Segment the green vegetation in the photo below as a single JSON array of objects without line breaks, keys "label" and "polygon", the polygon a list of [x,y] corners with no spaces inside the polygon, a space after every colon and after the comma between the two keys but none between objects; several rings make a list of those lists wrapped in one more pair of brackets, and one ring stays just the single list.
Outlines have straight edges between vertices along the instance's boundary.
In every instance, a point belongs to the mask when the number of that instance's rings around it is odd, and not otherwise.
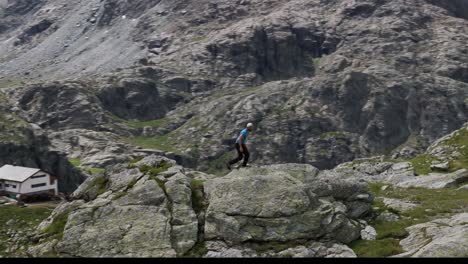
[{"label": "green vegetation", "polygon": [[150,176],[150,178],[154,178],[155,177],[160,173],[166,171],[173,166],[172,165],[172,164],[164,160],[163,160],[155,167],[150,166],[145,164],[146,165],[142,165],[139,169],[140,171],[141,172]]},{"label": "green vegetation", "polygon": [[208,166],[207,173],[215,175],[220,176],[224,175],[230,171],[226,168],[226,163],[230,160],[234,158],[234,156],[229,151],[218,158],[214,160],[208,162]]},{"label": "green vegetation", "polygon": [[207,40],[207,37],[202,35],[198,36],[196,36],[191,39],[192,42],[201,42]]},{"label": "green vegetation", "polygon": [[[129,120],[119,117],[112,113],[108,112],[108,116],[116,122],[132,128],[140,129],[148,126],[151,127],[158,127],[163,126],[169,123],[169,119],[167,118],[162,118],[154,120],[147,121]],[[118,80],[115,82],[118,83]]]},{"label": "green vegetation", "polygon": [[43,230],[42,229],[41,233],[46,234],[50,237],[56,238],[60,240],[61,240],[63,236],[63,232],[68,219],[69,213],[70,212],[64,212],[64,213],[57,215],[54,219],[52,223]]},{"label": "green vegetation", "polygon": [[101,168],[85,168],[87,167],[83,168],[83,170],[89,174],[94,175],[101,173],[105,171],[105,169]]},{"label": "green vegetation", "polygon": [[373,183],[369,185],[370,191],[377,197],[385,197],[404,200],[417,204],[418,206],[411,210],[404,212],[399,212],[385,207],[382,198],[375,198],[373,206],[378,207],[380,212],[389,211],[400,215],[400,219],[394,222],[376,221],[369,223],[377,230],[377,240],[373,241],[355,241],[351,246],[358,256],[363,257],[383,257],[401,253],[398,242],[402,239],[406,237],[409,233],[404,229],[410,226],[431,221],[435,219],[448,217],[460,211],[466,211],[468,202],[468,193],[464,190],[456,190],[456,188],[449,188],[434,190],[430,190],[422,188],[410,188],[406,189],[389,186],[386,190],[382,190],[381,187],[389,184],[379,183]]},{"label": "green vegetation", "polygon": [[[449,147],[456,149],[448,152],[454,152],[455,150],[461,154],[460,156],[454,159],[449,162],[449,168],[448,172],[452,172],[456,171],[460,169],[468,169],[468,131],[466,128],[462,128],[453,136],[439,143],[439,146],[450,148]],[[410,160],[414,168],[417,175],[426,175],[432,172],[430,167],[433,161],[437,160],[436,158],[427,154],[422,154]]]},{"label": "green vegetation", "polygon": [[181,256],[181,257],[192,258],[200,258],[208,252],[208,250],[206,247],[204,242],[197,242],[192,249],[191,248],[188,252]]},{"label": "green vegetation", "polygon": [[86,192],[87,192],[92,188],[96,187],[96,185],[98,189],[97,194],[100,195],[106,192],[107,188],[107,185],[108,181],[107,177],[101,176],[97,176],[89,185],[85,191]]},{"label": "green vegetation", "polygon": [[354,241],[350,246],[359,257],[378,257],[396,255],[404,252],[399,245],[399,239],[386,238],[388,239],[384,239],[373,241],[368,241],[362,240]]},{"label": "green vegetation", "polygon": [[0,79],[0,89],[5,88],[9,88],[21,86],[26,84],[24,80],[12,77],[10,78],[6,78]]},{"label": "green vegetation", "polygon": [[200,180],[193,179],[191,182],[192,196],[192,206],[194,210],[197,215],[206,210],[207,206],[205,203],[204,198],[204,181]]},{"label": "green vegetation", "polygon": [[169,121],[169,119],[163,118],[161,119],[160,119],[149,121],[125,121],[125,123],[129,126],[133,128],[143,128],[148,126],[151,127],[159,127],[168,123]]},{"label": "green vegetation", "polygon": [[131,180],[127,186],[127,190],[133,188],[136,183],[137,183],[139,179],[137,178],[135,178]]},{"label": "green vegetation", "polygon": [[314,65],[316,71],[318,70],[320,63],[320,59],[322,58],[318,57],[320,58],[313,58],[312,61]]},{"label": "green vegetation", "polygon": [[422,154],[410,160],[416,174],[419,175],[426,175],[432,172],[432,171],[430,167],[435,158],[432,157],[426,154]]},{"label": "green vegetation", "polygon": [[155,167],[147,165],[146,164],[139,167],[140,172],[141,172],[149,176],[148,179],[156,181],[157,183],[163,190],[166,194],[166,190],[164,181],[156,177],[160,174],[160,173],[166,171],[173,166],[172,165],[172,164],[164,160],[163,160],[156,166]]},{"label": "green vegetation", "polygon": [[[12,205],[0,206],[0,241],[3,241],[0,244],[0,255],[5,256],[11,255],[4,251],[7,249],[9,236],[6,233],[8,229],[12,229],[16,231],[20,231],[31,232],[26,230],[30,230],[36,228],[38,224],[39,224],[50,215],[53,210],[58,204],[50,204],[32,205],[28,207],[17,207],[16,205]],[[15,223],[8,226],[6,223],[12,219],[15,220]],[[14,255],[17,256],[23,252],[15,252]],[[27,248],[29,245],[26,243],[23,245]]]},{"label": "green vegetation", "polygon": [[101,173],[105,171],[105,169],[101,168],[95,168],[85,167],[81,167],[81,160],[77,158],[69,158],[68,161],[77,168],[91,175],[95,175]]},{"label": "green vegetation", "polygon": [[172,139],[171,139],[168,134],[163,136],[153,137],[137,136],[139,137],[123,138],[124,142],[129,144],[139,146],[144,148],[157,149],[166,152],[173,152],[177,153],[178,151],[173,147],[174,143]]},{"label": "green vegetation", "polygon": [[125,191],[121,192],[120,192],[115,195],[113,199],[114,200],[116,200],[127,195],[129,193]]},{"label": "green vegetation", "polygon": [[[0,112],[0,141],[20,144],[24,144],[28,143],[28,137],[24,133],[23,127],[28,127],[29,125],[21,118],[14,114],[8,113],[8,114]],[[2,103],[2,100],[0,100],[0,103]],[[1,97],[1,92],[0,95]]]},{"label": "green vegetation", "polygon": [[154,177],[149,176],[151,177],[148,179],[151,179],[157,182],[158,186],[166,193],[167,191],[165,186],[165,182],[162,180],[158,178]]},{"label": "green vegetation", "polygon": [[[166,203],[168,211],[172,214],[173,210],[172,202],[167,194],[167,191],[165,186],[165,182],[157,177],[160,173],[166,171],[173,166],[172,165],[172,164],[164,160],[162,160],[157,166],[153,167],[154,166],[144,165],[139,167],[140,172],[144,173],[144,174],[149,176],[148,179],[156,181],[157,183],[161,188],[165,194],[166,197],[168,198]],[[136,182],[137,181],[135,178],[135,184]],[[131,188],[130,186],[129,184],[129,188]]]},{"label": "green vegetation", "polygon": [[68,159],[70,163],[76,167],[80,167],[81,165],[81,160],[77,158],[70,158]]},{"label": "green vegetation", "polygon": [[464,128],[463,128],[455,135],[449,139],[443,142],[445,144],[451,146],[456,146],[461,155],[461,156],[451,161],[449,165],[449,171],[452,172],[463,168],[468,169],[468,129]]},{"label": "green vegetation", "polygon": [[130,161],[129,162],[127,168],[129,169],[136,168],[136,163],[137,163],[143,159],[143,157],[139,157],[134,159]]}]

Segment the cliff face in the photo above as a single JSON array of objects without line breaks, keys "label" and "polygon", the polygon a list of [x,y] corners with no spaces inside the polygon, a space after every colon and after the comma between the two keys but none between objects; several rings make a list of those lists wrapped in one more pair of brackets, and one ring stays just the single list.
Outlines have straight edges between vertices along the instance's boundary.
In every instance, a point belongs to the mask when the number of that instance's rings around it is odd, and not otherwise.
[{"label": "cliff face", "polygon": [[31,125],[16,115],[11,113],[10,102],[0,95],[0,166],[7,164],[37,168],[47,171],[59,178],[59,183],[58,187],[60,192],[71,193],[85,180],[86,176],[67,161],[66,154],[52,149],[50,142],[42,130],[36,125]]},{"label": "cliff face", "polygon": [[[186,165],[209,171],[225,158],[233,136],[248,122],[255,123],[256,129],[251,137],[253,155],[258,163],[296,162],[312,164],[320,168],[331,168],[342,162],[371,155],[392,154],[406,157],[420,153],[436,139],[458,128],[467,120],[467,83],[468,79],[466,2],[453,0],[449,1],[348,1],[178,1],[45,1],[3,1],[0,52],[4,87],[17,86],[8,94],[20,102],[18,115],[45,128],[54,130],[83,129],[106,131],[128,138],[132,144],[174,153]],[[43,82],[58,79],[72,79],[47,84]]]},{"label": "cliff face", "polygon": [[[359,251],[360,239],[376,239],[376,231],[368,224],[373,223],[384,238],[376,243],[398,243],[407,256],[430,256],[443,254],[443,243],[457,243],[452,254],[463,256],[466,246],[466,201],[461,184],[467,180],[466,125],[468,118],[468,2],[463,0],[237,0],[76,0],[0,0],[0,162],[39,167],[62,177],[61,191],[75,191],[73,200],[59,206],[31,239],[30,256],[57,254],[64,256],[296,256],[323,257],[355,256]],[[232,143],[237,134],[249,121],[255,124],[249,139],[253,168],[226,173],[224,161],[234,157]],[[367,185],[376,193],[388,195],[393,200],[378,201],[377,208],[416,206],[413,216],[394,209],[383,212],[374,208],[376,202]],[[78,188],[85,176],[65,158],[72,158],[84,168],[108,168],[105,172],[90,177]],[[386,225],[399,217],[409,236],[403,241],[401,233],[391,234]],[[431,204],[424,194],[429,193],[444,198],[447,193],[455,197],[453,203]],[[460,215],[440,215],[446,213],[433,208],[449,208]],[[422,203],[395,201],[405,195]],[[218,177],[190,169],[225,175]],[[400,248],[385,255],[402,253]]]}]

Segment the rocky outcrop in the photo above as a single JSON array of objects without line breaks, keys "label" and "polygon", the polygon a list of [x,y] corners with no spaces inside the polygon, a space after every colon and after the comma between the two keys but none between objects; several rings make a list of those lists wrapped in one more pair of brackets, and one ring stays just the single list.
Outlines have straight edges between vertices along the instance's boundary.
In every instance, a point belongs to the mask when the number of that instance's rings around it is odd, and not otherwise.
[{"label": "rocky outcrop", "polygon": [[[86,178],[86,175],[81,172],[68,162],[65,153],[59,151],[53,150],[48,139],[45,135],[43,130],[36,125],[30,125],[14,114],[5,114],[6,110],[2,107],[10,105],[4,101],[5,105],[0,105],[0,127],[2,128],[0,132],[0,166],[7,164],[30,167],[35,168],[39,168],[50,173],[58,178],[58,188],[60,192],[72,193]],[[0,94],[0,103],[2,103],[2,98]]]},{"label": "rocky outcrop", "polygon": [[406,252],[395,257],[468,257],[468,213],[462,213],[449,218],[440,219],[425,223],[409,227],[406,229],[410,235],[399,243]]},{"label": "rocky outcrop", "polygon": [[147,150],[123,143],[119,141],[119,136],[110,132],[98,132],[90,130],[80,129],[70,129],[63,131],[50,133],[48,136],[54,149],[59,150],[68,154],[68,157],[78,159],[83,167],[102,168],[113,165],[130,161],[136,158],[146,156],[153,154],[160,155],[165,154],[161,151],[153,150]]},{"label": "rocky outcrop", "polygon": [[[355,220],[366,218],[370,214],[372,198],[365,184],[333,179],[319,178],[317,169],[309,165],[287,164],[237,170],[221,178],[209,177],[200,173],[187,171],[172,160],[156,156],[149,156],[136,163],[116,165],[102,174],[87,179],[73,194],[74,201],[60,205],[39,227],[37,232],[46,232],[62,217],[66,223],[63,227],[63,238],[55,242],[53,250],[61,256],[86,257],[113,257],[117,256],[150,257],[174,257],[189,254],[202,245],[205,257],[255,256],[356,257],[346,245],[361,236],[365,221]],[[39,256],[50,250],[50,239],[45,239],[29,251],[31,255]],[[282,243],[286,245],[279,248],[273,246]]]},{"label": "rocky outcrop", "polygon": [[[128,169],[124,166],[119,166],[115,168],[106,175],[102,175],[88,179],[73,195],[77,201],[74,207],[68,212],[67,223],[63,232],[63,240],[56,245],[56,250],[63,254],[70,256],[97,257],[113,256],[156,257],[174,257],[178,253],[182,254],[192,247],[197,240],[198,231],[196,214],[191,208],[191,199],[190,180],[186,177],[182,168],[177,167],[173,161],[152,156],[147,158],[135,164],[133,169]],[[166,166],[165,176],[160,175],[156,177],[151,171],[159,166]],[[142,164],[151,169],[143,174]],[[47,228],[47,223],[39,228]],[[168,166],[173,167],[167,171]]]},{"label": "rocky outcrop", "polygon": [[450,187],[456,187],[459,185],[468,181],[468,169],[462,169],[458,171],[450,174],[432,174],[422,177],[414,177],[410,179],[397,183],[396,186],[404,188],[415,187],[419,187],[431,189],[434,189]]},{"label": "rocky outcrop", "polygon": [[223,240],[230,244],[238,244],[250,241],[262,242],[275,241],[288,241],[298,239],[315,239],[325,236],[342,243],[348,243],[360,236],[361,225],[351,218],[363,217],[370,209],[360,211],[361,206],[369,205],[371,198],[362,185],[340,182],[336,179],[328,179],[329,184],[325,183],[325,179],[316,179],[317,170],[312,167],[290,168],[278,165],[270,167],[262,167],[255,169],[235,171],[224,177],[206,182],[205,189],[209,203],[206,215],[205,236],[207,240],[218,239]]},{"label": "rocky outcrop", "polygon": [[403,212],[408,211],[413,209],[418,205],[416,204],[404,201],[398,199],[384,198],[383,201],[384,205],[388,208],[395,210],[393,211]]}]

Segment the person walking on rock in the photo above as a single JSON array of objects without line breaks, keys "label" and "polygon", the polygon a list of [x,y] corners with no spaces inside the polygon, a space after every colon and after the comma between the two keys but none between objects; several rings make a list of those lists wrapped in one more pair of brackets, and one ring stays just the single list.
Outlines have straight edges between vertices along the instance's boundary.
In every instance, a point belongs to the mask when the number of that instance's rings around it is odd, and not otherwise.
[{"label": "person walking on rock", "polygon": [[252,131],[253,125],[252,123],[248,123],[246,128],[241,131],[239,136],[237,138],[235,143],[235,147],[238,153],[238,157],[237,158],[232,160],[226,164],[228,169],[231,170],[231,166],[240,161],[243,159],[243,162],[242,167],[247,167],[247,165],[250,155],[246,144],[247,140],[248,134]]}]

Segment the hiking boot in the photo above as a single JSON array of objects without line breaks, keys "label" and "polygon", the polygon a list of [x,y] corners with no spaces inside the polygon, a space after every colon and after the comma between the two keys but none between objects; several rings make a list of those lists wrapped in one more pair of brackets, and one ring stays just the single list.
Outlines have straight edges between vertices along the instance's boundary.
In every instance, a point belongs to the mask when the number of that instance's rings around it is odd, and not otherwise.
[{"label": "hiking boot", "polygon": [[228,163],[226,163],[226,168],[227,166],[228,170],[232,170],[230,164]]},{"label": "hiking boot", "polygon": [[244,164],[240,167],[245,168],[250,168],[252,166],[248,165],[244,165]]}]

